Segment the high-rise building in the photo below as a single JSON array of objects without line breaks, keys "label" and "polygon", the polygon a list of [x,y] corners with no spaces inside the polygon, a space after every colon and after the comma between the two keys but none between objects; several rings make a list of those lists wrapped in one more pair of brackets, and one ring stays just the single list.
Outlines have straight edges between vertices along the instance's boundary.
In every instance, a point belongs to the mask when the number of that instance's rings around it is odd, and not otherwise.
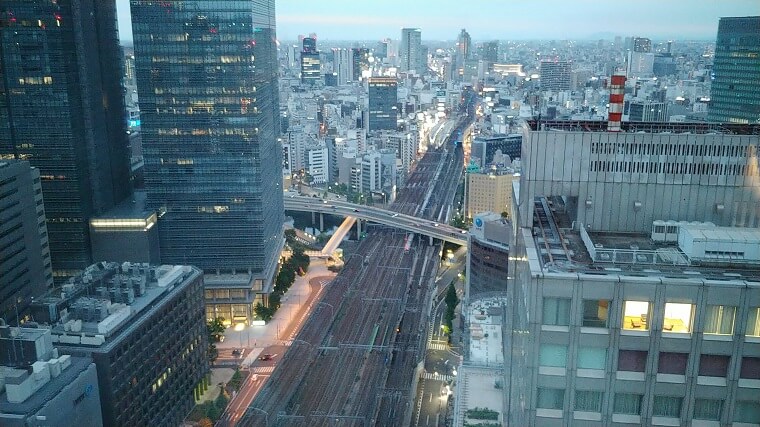
[{"label": "high-rise building", "polygon": [[628,78],[647,77],[651,77],[654,72],[654,68],[655,54],[647,52],[640,52],[632,51],[628,53],[627,62],[627,68],[626,73]]},{"label": "high-rise building", "polygon": [[608,132],[603,125],[589,121],[539,123],[532,121],[526,126],[523,149],[523,176],[513,205],[519,227],[510,254],[512,285],[507,287],[504,350],[509,424],[530,426],[590,424],[621,425],[693,425],[705,420],[722,425],[760,422],[757,382],[760,377],[760,321],[760,290],[750,284],[760,280],[760,234],[756,228],[758,215],[758,163],[752,147],[757,146],[757,126],[735,125],[623,123],[619,132]]},{"label": "high-rise building", "polygon": [[55,278],[71,276],[92,263],[88,225],[90,217],[111,208],[126,198],[131,192],[130,169],[125,110],[122,87],[123,63],[117,28],[115,0],[80,2],[54,2],[43,0],[5,0],[2,5],[5,16],[0,27],[0,70],[5,82],[0,88],[0,158],[28,160],[39,172],[44,196],[53,273]]},{"label": "high-rise building", "polygon": [[540,64],[540,84],[542,90],[555,91],[565,91],[570,90],[572,77],[571,66],[571,61],[542,61]]},{"label": "high-rise building", "polygon": [[650,39],[641,37],[633,37],[633,51],[643,53],[652,53],[652,44]]},{"label": "high-rise building", "polygon": [[302,53],[316,53],[318,52],[317,47],[317,41],[316,37],[304,37],[302,40]]},{"label": "high-rise building", "polygon": [[343,85],[352,80],[351,56],[349,50],[342,48],[332,48],[333,56],[333,70],[337,75],[337,85]]},{"label": "high-rise building", "polygon": [[[160,255],[162,263],[194,265],[215,276],[220,273],[228,285],[247,289],[235,304],[244,306],[250,316],[253,302],[251,292],[266,293],[272,281],[283,242],[282,151],[276,137],[280,123],[278,94],[274,0],[247,3],[198,0],[187,3],[132,1],[131,6],[137,74],[142,115],[142,137],[145,160],[145,185],[148,208],[159,212]],[[245,42],[231,43],[231,38]]]},{"label": "high-rise building", "polygon": [[481,59],[488,62],[491,66],[498,61],[499,45],[499,41],[491,41],[489,42],[484,42],[480,47],[480,52],[479,54]]},{"label": "high-rise building", "polygon": [[463,60],[467,60],[471,59],[472,55],[472,41],[470,36],[466,29],[462,29],[458,37],[457,42],[457,56]]},{"label": "high-rise building", "polygon": [[400,69],[403,73],[412,70],[422,74],[426,68],[426,64],[423,63],[422,58],[421,30],[416,28],[402,28],[402,37],[400,49]]},{"label": "high-rise building", "polygon": [[465,214],[467,218],[474,218],[476,214],[484,212],[493,212],[497,213],[508,212],[512,199],[512,183],[520,178],[511,170],[505,169],[499,170],[467,173],[465,207]]},{"label": "high-rise building", "polygon": [[368,119],[368,130],[371,131],[385,129],[391,130],[396,129],[398,116],[397,97],[398,84],[396,79],[391,77],[372,77],[368,79],[368,96],[369,100]]},{"label": "high-rise building", "polygon": [[664,122],[668,121],[668,108],[667,104],[662,102],[642,101],[631,101],[628,105],[628,120],[632,122]]},{"label": "high-rise building", "polygon": [[193,407],[196,400],[208,385],[206,376],[209,371],[207,327],[204,312],[203,273],[195,267],[102,262],[93,265],[55,291],[35,300],[31,310],[35,321],[51,330],[53,343],[61,354],[91,358],[96,365],[103,424],[109,426],[179,425]]},{"label": "high-rise building", "polygon": [[751,17],[729,17],[720,19],[716,42],[713,75],[708,112],[708,120],[712,122],[760,124],[760,63],[760,15]]},{"label": "high-rise building", "polygon": [[320,55],[317,46],[316,37],[306,37],[302,40],[301,63],[301,82],[307,84],[314,84],[322,79]]},{"label": "high-rise building", "polygon": [[370,56],[368,48],[352,48],[352,81],[360,81],[364,71],[368,71],[370,66],[369,58]]},{"label": "high-rise building", "polygon": [[0,317],[10,323],[16,323],[18,313],[23,313],[34,297],[41,295],[53,284],[48,235],[45,218],[45,212],[38,169],[30,167],[27,161],[0,161],[0,278]]}]

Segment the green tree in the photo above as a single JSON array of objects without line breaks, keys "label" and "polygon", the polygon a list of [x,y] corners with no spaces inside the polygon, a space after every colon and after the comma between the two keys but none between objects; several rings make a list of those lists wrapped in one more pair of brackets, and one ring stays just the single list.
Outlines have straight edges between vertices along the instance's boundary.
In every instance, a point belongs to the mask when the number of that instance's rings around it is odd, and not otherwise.
[{"label": "green tree", "polygon": [[208,357],[211,362],[215,361],[218,356],[218,352],[215,343],[220,342],[225,330],[224,322],[224,318],[218,317],[211,321],[207,322],[208,344]]}]

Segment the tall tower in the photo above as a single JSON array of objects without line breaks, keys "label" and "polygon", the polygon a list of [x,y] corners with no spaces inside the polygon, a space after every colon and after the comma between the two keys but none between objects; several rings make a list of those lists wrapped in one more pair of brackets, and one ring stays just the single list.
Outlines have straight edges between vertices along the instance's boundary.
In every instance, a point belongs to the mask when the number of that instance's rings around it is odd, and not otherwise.
[{"label": "tall tower", "polygon": [[457,46],[457,52],[459,57],[463,60],[467,60],[471,59],[472,55],[472,43],[471,38],[469,34],[466,29],[462,29],[458,37]]},{"label": "tall tower", "polygon": [[760,16],[752,17],[729,17],[720,19],[717,34],[711,91],[711,99],[708,109],[708,121],[728,123],[760,124],[760,54]]},{"label": "tall tower", "polygon": [[333,58],[333,70],[337,75],[338,85],[343,85],[352,80],[352,75],[351,58],[349,50],[342,48],[332,48]]},{"label": "tall tower", "polygon": [[369,97],[368,130],[371,131],[384,129],[391,130],[396,129],[398,115],[397,102],[397,79],[390,77],[372,77],[368,79],[368,99]]},{"label": "tall tower", "polygon": [[124,102],[122,91],[122,56],[119,44],[115,0],[85,1],[3,0],[0,15],[0,140],[0,159],[27,159],[39,172],[44,197],[53,273],[57,278],[72,276],[92,263],[88,219],[113,207],[131,194],[129,155]]},{"label": "tall tower", "polygon": [[302,83],[308,83],[312,84],[322,79],[320,57],[319,53],[316,46],[316,36],[302,38],[301,63],[301,79]]},{"label": "tall tower", "polygon": [[400,57],[401,59],[400,70],[404,72],[412,70],[422,73],[425,67],[422,62],[421,30],[416,28],[404,28],[402,31],[402,40],[400,48]]},{"label": "tall tower", "polygon": [[369,58],[369,48],[352,48],[352,81],[358,81],[361,79],[363,71],[369,70],[370,65]]},{"label": "tall tower", "polygon": [[195,265],[210,273],[249,274],[255,289],[266,289],[275,271],[282,242],[283,207],[282,178],[282,149],[276,138],[279,121],[274,0],[251,2],[221,2],[209,0],[178,2],[131,1],[136,69],[141,109],[147,207],[159,211],[161,263]]}]

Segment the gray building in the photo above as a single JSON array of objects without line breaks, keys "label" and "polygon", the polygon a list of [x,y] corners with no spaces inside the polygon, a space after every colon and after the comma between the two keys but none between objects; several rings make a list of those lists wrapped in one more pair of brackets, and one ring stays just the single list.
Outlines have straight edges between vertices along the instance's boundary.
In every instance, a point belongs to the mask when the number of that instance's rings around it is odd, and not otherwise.
[{"label": "gray building", "polygon": [[71,279],[59,289],[35,300],[31,310],[34,320],[52,330],[52,342],[61,354],[91,358],[96,365],[103,426],[177,426],[187,416],[202,391],[207,387],[206,376],[209,370],[207,350],[208,349],[202,272],[195,267],[101,262],[88,267],[81,275]]},{"label": "gray building", "polygon": [[587,122],[555,122],[527,123],[523,147],[523,176],[512,202],[518,227],[510,259],[514,286],[509,286],[504,348],[507,413],[510,425],[543,426],[724,425],[757,425],[760,421],[760,235],[756,228],[757,212],[757,128],[750,126],[721,126],[687,123],[672,126],[625,122],[620,132],[605,132],[604,125]]},{"label": "gray building", "polygon": [[368,131],[383,130],[395,130],[397,127],[398,114],[397,99],[398,84],[396,79],[392,77],[372,77],[368,79],[368,100],[369,104],[368,115]]},{"label": "gray building", "polygon": [[633,101],[625,103],[628,111],[628,120],[634,122],[667,122],[669,117],[668,114],[668,105],[663,102],[641,101]]},{"label": "gray building", "polygon": [[48,237],[40,178],[38,169],[30,167],[28,161],[0,161],[0,278],[0,317],[10,323],[16,323],[18,313],[23,313],[33,298],[44,293],[53,283]]},{"label": "gray building", "polygon": [[118,36],[115,1],[57,2],[42,0],[4,0],[3,11],[12,11],[13,19],[4,18],[0,31],[0,73],[4,75],[5,87],[0,92],[0,104],[8,107],[0,109],[0,158],[28,159],[32,166],[39,169],[45,206],[53,273],[56,280],[73,275],[91,264],[88,222],[92,216],[103,212],[125,199],[131,192],[129,158],[122,81],[122,55]]},{"label": "gray building", "polygon": [[716,41],[708,116],[708,121],[728,123],[760,124],[760,68],[760,15],[751,17],[726,17],[720,19]]},{"label": "gray building", "polygon": [[550,91],[567,91],[571,89],[572,74],[570,61],[542,61],[540,64],[539,74],[540,72],[540,84],[541,90]]},{"label": "gray building", "polygon": [[[512,134],[508,135],[500,134],[486,136],[480,134],[474,138],[471,145],[471,154],[470,158],[481,168],[485,168],[494,163],[494,156],[499,150],[503,154],[508,156],[513,160],[521,157],[522,134]],[[511,165],[500,165],[502,167]]]},{"label": "gray building", "polygon": [[[757,152],[759,130],[757,126],[735,125],[714,126],[702,123],[656,123],[622,122],[622,132],[606,132],[606,123],[587,121],[580,122],[568,121],[541,122],[530,121],[524,126],[522,149],[522,170],[520,191],[525,200],[531,200],[538,195],[564,197],[570,218],[594,230],[647,232],[654,220],[709,221],[721,226],[760,227],[760,176]],[[533,218],[533,203],[520,204],[520,215],[524,218]]]},{"label": "gray building", "polygon": [[1,356],[0,369],[0,425],[7,427],[45,426],[56,427],[66,427],[74,425],[99,427],[103,425],[100,403],[96,368],[91,358],[65,355],[59,356],[53,346],[50,329],[24,328],[13,328],[3,325],[0,329],[0,352]]},{"label": "gray building", "polygon": [[512,242],[513,230],[512,223],[504,218],[499,213],[485,212],[475,215],[468,239],[466,284],[464,301],[461,307],[466,307],[470,302],[480,297],[491,295],[506,295],[508,282],[510,246]]},{"label": "gray building", "polygon": [[147,194],[147,208],[158,212],[161,262],[171,264],[192,264],[211,274],[237,275],[237,285],[265,292],[270,289],[283,243],[282,149],[276,138],[279,127],[279,117],[274,0],[255,2],[224,2],[201,0],[186,3],[133,1],[131,5],[137,78],[141,112],[141,128],[145,165],[145,187]]},{"label": "gray building", "polygon": [[413,70],[420,74],[424,73],[427,70],[426,57],[423,57],[423,51],[421,43],[421,30],[416,28],[403,28],[400,50],[400,71],[405,72]]}]

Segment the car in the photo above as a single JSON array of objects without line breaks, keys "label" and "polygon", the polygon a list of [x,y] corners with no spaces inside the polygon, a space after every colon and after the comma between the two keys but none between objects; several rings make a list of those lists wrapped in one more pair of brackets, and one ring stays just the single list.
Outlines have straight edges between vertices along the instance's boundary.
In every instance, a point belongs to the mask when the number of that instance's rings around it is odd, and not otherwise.
[{"label": "car", "polygon": [[353,212],[361,212],[357,209],[353,209]]},{"label": "car", "polygon": [[239,356],[242,354],[241,350],[239,349],[235,349],[232,351],[232,355]]},{"label": "car", "polygon": [[398,217],[398,215],[400,214],[396,213],[392,215],[393,218]]},{"label": "car", "polygon": [[258,360],[263,361],[268,361],[272,360],[274,356],[271,354],[264,354],[259,357]]},{"label": "car", "polygon": [[323,200],[323,204],[327,204],[328,203],[327,200]]},{"label": "car", "polygon": [[437,227],[440,225],[436,222],[434,222],[431,224],[435,227]]}]

